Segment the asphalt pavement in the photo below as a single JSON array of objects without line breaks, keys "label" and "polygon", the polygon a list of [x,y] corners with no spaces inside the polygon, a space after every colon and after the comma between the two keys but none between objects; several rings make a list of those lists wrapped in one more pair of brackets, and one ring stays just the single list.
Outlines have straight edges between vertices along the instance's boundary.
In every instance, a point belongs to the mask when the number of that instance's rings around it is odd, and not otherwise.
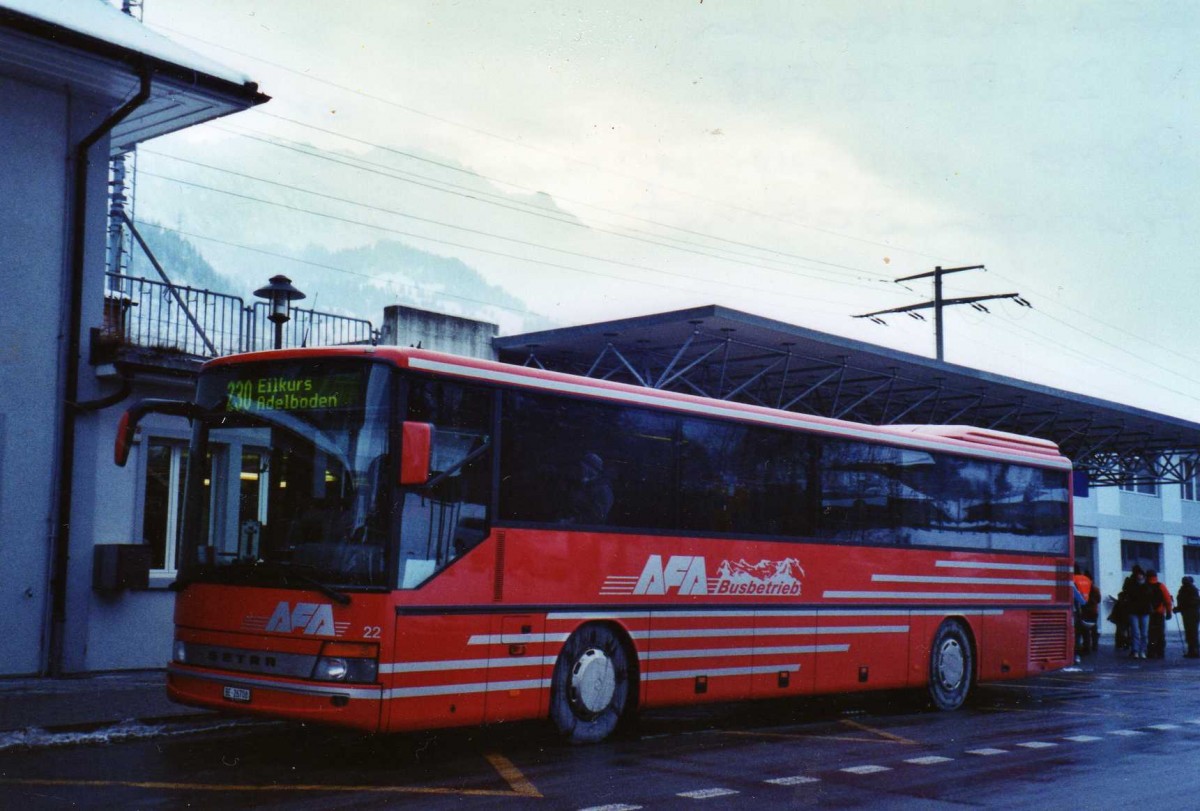
[{"label": "asphalt pavement", "polygon": [[0,734],[26,733],[35,730],[46,732],[85,732],[122,724],[139,723],[156,725],[193,720],[204,712],[173,703],[167,698],[165,670],[137,670],[54,678],[22,678],[0,679]]}]

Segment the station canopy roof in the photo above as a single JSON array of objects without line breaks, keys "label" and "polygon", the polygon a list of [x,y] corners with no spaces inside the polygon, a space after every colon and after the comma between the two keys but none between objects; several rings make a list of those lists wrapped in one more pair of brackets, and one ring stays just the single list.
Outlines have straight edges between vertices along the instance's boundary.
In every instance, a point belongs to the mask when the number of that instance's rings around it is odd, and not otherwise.
[{"label": "station canopy roof", "polygon": [[653,387],[874,424],[964,424],[1054,440],[1093,485],[1183,482],[1200,470],[1200,424],[1112,402],[836,336],[718,306],[711,306],[498,338],[494,341],[502,361]]}]

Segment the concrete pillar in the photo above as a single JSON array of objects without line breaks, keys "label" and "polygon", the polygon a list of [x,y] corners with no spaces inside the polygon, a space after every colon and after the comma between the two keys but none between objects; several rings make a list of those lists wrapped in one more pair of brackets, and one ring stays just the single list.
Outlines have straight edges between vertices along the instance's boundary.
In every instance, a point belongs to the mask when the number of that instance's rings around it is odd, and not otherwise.
[{"label": "concrete pillar", "polygon": [[463,356],[491,360],[499,359],[492,342],[498,331],[497,325],[491,323],[426,311],[399,305],[385,307],[380,343],[386,345],[416,347]]},{"label": "concrete pillar", "polygon": [[[1104,599],[1101,609],[1100,631],[1102,635],[1112,634],[1115,627],[1105,621],[1111,605],[1109,598],[1115,598],[1120,591],[1124,581],[1125,573],[1122,569],[1121,560],[1121,532],[1118,528],[1100,527],[1097,533],[1097,570],[1094,575]],[[1103,488],[1107,490],[1111,490],[1115,492],[1115,488]]]}]

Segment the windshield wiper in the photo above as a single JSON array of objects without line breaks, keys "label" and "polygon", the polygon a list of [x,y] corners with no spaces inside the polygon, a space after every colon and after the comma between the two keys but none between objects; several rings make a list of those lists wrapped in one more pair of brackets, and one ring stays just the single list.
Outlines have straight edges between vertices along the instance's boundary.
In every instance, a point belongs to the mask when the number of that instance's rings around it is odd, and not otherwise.
[{"label": "windshield wiper", "polygon": [[267,561],[242,558],[222,568],[233,573],[255,575],[264,575],[273,574],[278,576],[286,587],[289,579],[314,589],[342,605],[348,605],[352,602],[350,596],[308,574],[299,571],[300,567],[313,568],[302,564],[296,564],[286,561]]},{"label": "windshield wiper", "polygon": [[316,578],[298,571],[301,565],[285,561],[273,561],[268,564],[259,564],[274,566],[283,575],[285,580],[290,577],[304,584],[313,588],[341,605],[350,605],[351,597],[347,594],[338,590],[333,587],[322,582]]},{"label": "windshield wiper", "polygon": [[310,587],[329,597],[341,605],[348,605],[352,602],[350,596],[308,574],[298,571],[298,564],[282,561],[257,561],[244,558],[235,561],[229,565],[216,568],[204,567],[187,578],[181,574],[167,587],[171,590],[178,592],[207,575],[218,574],[224,571],[243,576],[247,574],[253,575],[277,574],[287,586],[288,578]]}]

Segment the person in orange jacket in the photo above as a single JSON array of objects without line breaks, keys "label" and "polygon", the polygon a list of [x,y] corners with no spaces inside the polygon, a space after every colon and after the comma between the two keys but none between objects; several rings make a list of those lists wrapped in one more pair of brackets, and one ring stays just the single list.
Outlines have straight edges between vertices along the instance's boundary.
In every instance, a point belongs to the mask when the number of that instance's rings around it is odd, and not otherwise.
[{"label": "person in orange jacket", "polygon": [[1151,587],[1151,602],[1152,610],[1150,615],[1147,652],[1148,658],[1164,658],[1165,650],[1165,621],[1171,618],[1173,604],[1171,595],[1165,584],[1159,582],[1156,571],[1150,569],[1146,574],[1147,582]]},{"label": "person in orange jacket", "polygon": [[1075,615],[1076,641],[1076,650],[1077,654],[1087,653],[1093,649],[1093,640],[1098,619],[1099,598],[1093,600],[1093,593],[1096,589],[1092,580],[1077,564],[1074,568],[1073,582],[1082,599],[1082,605],[1076,606]]}]

